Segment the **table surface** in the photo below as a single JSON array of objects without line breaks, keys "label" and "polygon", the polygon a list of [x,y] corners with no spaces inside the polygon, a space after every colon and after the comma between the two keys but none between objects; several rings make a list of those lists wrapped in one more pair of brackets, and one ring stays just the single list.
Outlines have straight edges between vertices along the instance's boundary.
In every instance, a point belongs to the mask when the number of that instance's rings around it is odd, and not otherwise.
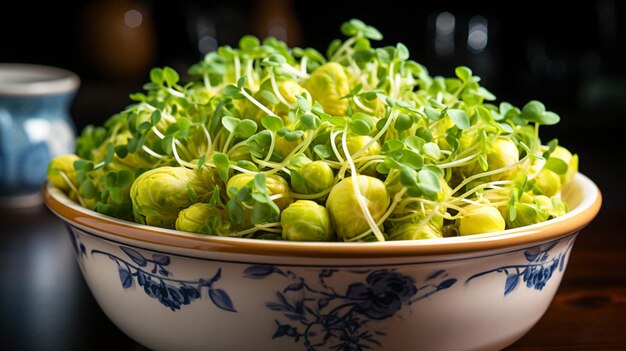
[{"label": "table surface", "polygon": [[[148,350],[129,338],[113,325],[103,313],[91,295],[75,262],[64,224],[43,206],[19,210],[0,208],[0,350],[124,350],[144,351]],[[620,228],[626,217],[626,210],[602,210],[598,216],[579,236],[572,252],[566,274],[558,291],[547,312],[531,331],[507,350],[626,350],[626,239]]]}]

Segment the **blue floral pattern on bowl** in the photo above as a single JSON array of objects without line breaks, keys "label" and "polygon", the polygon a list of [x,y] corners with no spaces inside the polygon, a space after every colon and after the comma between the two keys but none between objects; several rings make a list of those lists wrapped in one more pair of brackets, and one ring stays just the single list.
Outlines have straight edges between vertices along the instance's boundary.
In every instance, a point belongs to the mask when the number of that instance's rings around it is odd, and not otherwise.
[{"label": "blue floral pattern on bowl", "polygon": [[477,278],[493,273],[502,273],[506,275],[504,287],[504,296],[513,292],[518,286],[521,280],[526,283],[526,287],[538,290],[542,290],[548,281],[552,278],[553,274],[557,269],[562,272],[565,266],[565,262],[567,255],[573,246],[574,241],[574,237],[570,237],[568,245],[563,251],[556,253],[551,252],[560,241],[554,241],[525,250],[523,254],[528,263],[526,264],[503,266],[476,274],[468,278],[466,284]]},{"label": "blue floral pattern on bowl", "polygon": [[200,298],[203,288],[207,289],[210,300],[217,307],[228,312],[237,312],[231,299],[226,291],[212,286],[222,278],[221,268],[209,279],[186,280],[174,279],[168,269],[172,259],[167,255],[154,253],[148,258],[135,249],[125,246],[118,246],[130,259],[129,261],[110,253],[99,250],[91,250],[91,253],[105,255],[117,264],[121,284],[124,289],[129,289],[135,284],[143,288],[146,295],[157,300],[163,305],[173,311],[180,310],[183,305],[187,305]]},{"label": "blue floral pattern on bowl", "polygon": [[418,286],[412,277],[398,273],[392,269],[351,271],[349,272],[366,279],[349,284],[344,293],[337,292],[325,282],[339,270],[335,269],[323,269],[318,273],[316,282],[307,282],[305,278],[289,270],[284,270],[274,265],[253,265],[244,270],[244,275],[251,279],[264,279],[272,275],[277,275],[286,278],[286,287],[276,291],[276,300],[265,303],[268,309],[281,313],[284,318],[276,319],[276,329],[272,338],[288,337],[302,343],[308,351],[313,351],[320,348],[338,350],[364,350],[382,346],[378,338],[387,334],[376,327],[376,321],[387,319],[400,314],[403,308],[442,290],[448,289],[456,283],[458,279],[450,278],[444,270],[436,271],[425,279],[424,283]]}]

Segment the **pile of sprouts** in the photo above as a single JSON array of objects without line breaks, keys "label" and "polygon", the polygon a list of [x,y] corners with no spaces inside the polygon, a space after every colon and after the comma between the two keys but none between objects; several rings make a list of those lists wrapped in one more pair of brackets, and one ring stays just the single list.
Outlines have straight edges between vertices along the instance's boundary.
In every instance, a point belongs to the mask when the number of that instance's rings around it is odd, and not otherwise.
[{"label": "pile of sprouts", "polygon": [[222,46],[189,68],[185,81],[172,67],[153,68],[143,92],[129,95],[133,103],[100,126],[87,126],[77,140],[76,154],[58,156],[49,164],[48,181],[83,206],[103,214],[149,225],[209,235],[263,239],[306,241],[375,241],[429,239],[501,231],[545,221],[568,212],[559,190],[574,177],[579,158],[553,140],[543,145],[539,137],[539,126],[559,123],[559,116],[547,110],[541,102],[531,101],[520,108],[506,102],[494,103],[496,97],[484,87],[468,67],[457,67],[453,77],[431,77],[425,67],[410,59],[406,45],[374,47],[372,43],[383,38],[378,30],[354,19],[343,24],[340,31],[348,38],[332,40],[325,55],[311,48],[291,48],[273,37],[262,41],[252,36],[242,37],[237,48]]}]

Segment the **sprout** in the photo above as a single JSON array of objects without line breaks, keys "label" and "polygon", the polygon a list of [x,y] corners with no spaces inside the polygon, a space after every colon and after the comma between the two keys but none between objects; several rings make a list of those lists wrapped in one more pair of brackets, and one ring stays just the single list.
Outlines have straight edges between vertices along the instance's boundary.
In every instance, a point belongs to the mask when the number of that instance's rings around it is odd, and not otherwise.
[{"label": "sprout", "polygon": [[295,192],[303,194],[316,194],[330,189],[334,183],[334,174],[331,168],[326,162],[320,161],[311,161],[304,156],[299,156],[292,161],[288,167],[291,171],[291,184]]},{"label": "sprout", "polygon": [[289,141],[282,137],[277,137],[275,141],[274,152],[275,153],[279,155],[283,158],[287,157],[301,142],[300,140],[290,141]]},{"label": "sprout", "polygon": [[[259,90],[254,95],[254,100],[261,104],[278,116],[282,118],[287,126],[291,123],[288,115],[292,104],[296,103],[296,95],[300,94],[306,90],[295,81],[291,80],[282,79],[277,82],[269,78],[264,80]],[[246,100],[243,108],[246,118],[254,119],[257,123],[261,123],[261,119],[267,115],[267,111],[260,109],[256,104],[249,100]]]},{"label": "sprout", "polygon": [[346,115],[348,106],[348,99],[341,99],[350,92],[349,80],[347,75],[343,66],[335,62],[330,62],[321,66],[315,70],[304,84],[304,87],[311,93],[312,97],[321,104],[325,112],[332,115],[341,116]]},{"label": "sprout", "polygon": [[554,151],[550,155],[550,159],[558,159],[562,161],[567,165],[567,171],[560,175],[561,185],[565,185],[571,181],[578,170],[578,157],[576,154],[572,155],[570,151],[565,148],[561,146],[557,146]]},{"label": "sprout", "polygon": [[497,208],[491,206],[483,205],[485,206],[475,207],[468,209],[468,213],[459,219],[459,235],[468,235],[485,233],[504,230],[505,228],[505,221],[500,212]]},{"label": "sprout", "polygon": [[[510,166],[519,161],[519,151],[512,139],[500,137],[495,140],[492,145],[491,150],[487,157],[488,166],[488,170],[494,170]],[[492,175],[492,180],[507,179],[511,179],[517,170],[515,167],[502,172]]]},{"label": "sprout", "polygon": [[507,216],[506,221],[508,228],[514,228],[521,227],[537,223],[543,222],[549,218],[549,213],[545,211],[536,203],[529,203],[519,202],[514,205],[515,206],[514,217]]},{"label": "sprout", "polygon": [[298,200],[287,207],[281,214],[282,236],[283,239],[293,241],[332,241],[334,232],[330,222],[329,214],[326,208],[312,201],[306,200]]},{"label": "sprout", "polygon": [[545,195],[550,197],[556,195],[560,190],[562,186],[560,176],[556,173],[549,169],[543,168],[539,173],[533,180],[533,190],[535,194]]},{"label": "sprout", "polygon": [[77,188],[78,184],[76,171],[74,167],[74,162],[80,159],[78,156],[71,154],[64,154],[56,157],[52,159],[48,166],[47,175],[49,181],[52,185],[68,194],[72,190]]},{"label": "sprout", "polygon": [[230,224],[226,221],[224,211],[211,206],[205,203],[195,203],[189,207],[180,211],[175,223],[175,229],[195,233],[213,235],[225,235],[229,233]]},{"label": "sprout", "polygon": [[423,222],[419,221],[405,221],[393,227],[389,232],[389,240],[417,240],[441,238],[443,237],[441,226],[438,226],[432,221]]},{"label": "sprout", "polygon": [[[283,178],[277,175],[266,175],[266,192],[281,211],[291,204],[293,200],[288,182]],[[228,195],[230,199],[234,198],[234,194],[249,183],[255,180],[255,174],[249,173],[242,173],[233,176],[228,180],[227,185]],[[231,190],[232,187],[236,190]]]},{"label": "sprout", "polygon": [[[359,154],[352,158],[368,157],[367,156],[379,155],[381,150],[380,144],[376,141],[374,141],[372,137],[368,136],[353,135],[346,138],[346,145],[351,156],[355,155],[358,151],[364,148],[369,144],[370,146],[365,149]],[[375,165],[371,165],[366,168],[359,173],[370,176],[376,176],[376,170]],[[340,148],[340,155],[345,158],[345,155],[342,148]]]},{"label": "sprout", "polygon": [[362,175],[356,176],[358,188],[360,195],[355,193],[353,177],[345,178],[333,187],[326,202],[326,207],[330,214],[333,226],[339,237],[345,240],[350,239],[370,229],[370,227],[359,202],[363,202],[372,218],[375,222],[382,218],[390,203],[390,198],[384,183],[378,179],[373,177]]},{"label": "sprout", "polygon": [[183,167],[160,167],[141,174],[132,184],[130,192],[135,220],[140,223],[167,228],[173,228],[179,212],[197,202],[209,202],[215,183],[211,172],[203,172],[203,176],[199,176],[197,172]]},{"label": "sprout", "polygon": [[[70,198],[102,214],[157,226],[232,237],[302,240],[383,241],[389,239],[415,239],[500,230],[535,223],[564,214],[568,207],[560,198],[561,187],[572,180],[578,168],[578,157],[553,140],[543,146],[539,137],[539,126],[556,124],[560,117],[535,100],[520,108],[506,102],[498,102],[468,67],[457,67],[454,77],[431,76],[426,68],[411,60],[405,45],[373,47],[382,34],[356,19],[343,24],[341,32],[349,38],[333,41],[324,56],[312,48],[291,48],[273,37],[262,42],[251,36],[243,38],[237,47],[222,46],[191,67],[183,84],[180,75],[171,67],[153,68],[143,91],[131,95],[133,103],[100,126],[87,126],[77,140],[77,156],[64,155],[50,162],[49,183],[68,193]],[[304,201],[291,205],[294,199],[315,201],[317,205]]]}]

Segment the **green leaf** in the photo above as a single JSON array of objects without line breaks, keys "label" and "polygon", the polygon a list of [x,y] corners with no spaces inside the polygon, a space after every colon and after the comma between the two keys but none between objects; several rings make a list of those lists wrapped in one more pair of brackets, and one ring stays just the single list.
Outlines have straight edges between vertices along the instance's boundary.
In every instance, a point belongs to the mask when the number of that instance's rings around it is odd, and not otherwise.
[{"label": "green leaf", "polygon": [[469,118],[467,114],[464,110],[454,109],[448,109],[446,113],[452,120],[457,127],[462,130],[465,129],[469,128],[470,124]]},{"label": "green leaf", "polygon": [[258,47],[260,44],[260,42],[258,38],[254,36],[250,35],[245,35],[240,39],[239,43],[239,47],[244,50],[251,50]]},{"label": "green leaf", "polygon": [[114,204],[119,204],[123,203],[124,199],[124,197],[122,189],[118,187],[114,187],[110,189],[109,190],[109,195]]},{"label": "green leaf", "polygon": [[309,102],[306,98],[299,94],[296,96],[298,106],[302,111],[307,112],[311,110],[311,106]]},{"label": "green leaf", "polygon": [[257,166],[257,165],[250,161],[246,160],[239,160],[235,162],[237,166],[254,172],[258,172],[259,170]]},{"label": "green leaf", "polygon": [[423,165],[423,160],[422,156],[418,153],[414,151],[408,150],[401,150],[400,152],[402,156],[400,160],[402,164],[406,165],[414,169],[420,169]]},{"label": "green leaf", "polygon": [[350,123],[350,129],[352,133],[362,136],[366,136],[370,134],[371,132],[371,126],[365,122],[366,121],[359,119],[355,119],[357,120],[351,120]]},{"label": "green leaf", "polygon": [[94,182],[90,178],[86,178],[81,184],[80,191],[82,197],[89,199],[94,197],[97,189]]},{"label": "green leaf", "polygon": [[388,153],[401,150],[404,149],[405,144],[401,141],[396,139],[391,139],[385,141],[381,149],[382,153]]},{"label": "green leaf", "polygon": [[178,74],[173,68],[167,66],[163,68],[163,78],[166,83],[171,86],[175,85],[179,80],[180,78]]},{"label": "green leaf", "polygon": [[541,119],[544,113],[546,112],[545,107],[541,102],[533,100],[527,103],[523,108],[521,112],[521,117],[526,120],[530,121],[537,122]]},{"label": "green leaf", "polygon": [[253,224],[257,224],[277,221],[280,212],[276,205],[272,202],[268,203],[255,202],[253,206],[251,217]]},{"label": "green leaf", "polygon": [[239,202],[234,199],[232,199],[228,201],[227,206],[228,218],[230,222],[237,224],[243,224],[244,220],[244,212],[242,207],[239,203]]},{"label": "green leaf", "polygon": [[264,173],[257,173],[254,177],[254,184],[257,190],[262,192],[266,192],[266,177]]},{"label": "green leaf", "polygon": [[190,183],[188,183],[186,189],[187,187],[187,193],[189,200],[193,203],[197,203],[198,201],[198,196],[192,184]]},{"label": "green leaf", "polygon": [[323,160],[329,158],[332,154],[332,150],[327,146],[322,144],[318,144],[313,147],[313,151],[319,158]]},{"label": "green leaf", "polygon": [[442,113],[434,108],[426,106],[424,109],[424,112],[429,119],[434,121],[438,121],[439,120],[443,117]]},{"label": "green leaf", "polygon": [[243,75],[245,76],[241,76],[237,81],[236,85],[238,89],[242,89],[244,86],[247,80],[247,76]]},{"label": "green leaf", "polygon": [[127,145],[119,145],[114,147],[116,148],[114,149],[115,153],[119,158],[123,159],[127,156],[129,152],[128,147]]},{"label": "green leaf", "polygon": [[496,96],[484,87],[479,87],[478,89],[474,91],[475,94],[485,99],[486,100],[491,101],[496,100]]},{"label": "green leaf", "polygon": [[439,147],[436,143],[432,142],[427,142],[429,143],[425,143],[422,147],[422,153],[426,156],[430,157],[434,160],[438,160],[441,156],[441,152]]},{"label": "green leaf", "polygon": [[299,140],[303,135],[304,133],[304,131],[300,130],[296,130],[294,131],[288,131],[284,134],[283,138],[287,141],[291,142]]},{"label": "green leaf", "polygon": [[409,149],[420,152],[419,151],[423,149],[422,148],[426,142],[425,140],[417,136],[409,136],[404,139],[404,143]]},{"label": "green leaf", "polygon": [[432,200],[436,200],[439,191],[441,191],[441,183],[438,176],[429,169],[421,169],[417,174],[419,182],[418,186],[422,192]]},{"label": "green leaf", "polygon": [[234,132],[235,134],[244,138],[248,138],[256,133],[258,127],[255,121],[247,119],[243,120],[241,120],[236,126]]},{"label": "green leaf", "polygon": [[358,83],[348,94],[340,98],[344,99],[349,98],[350,98],[358,94],[362,88],[362,83]]},{"label": "green leaf", "polygon": [[561,159],[559,158],[549,158],[544,166],[548,169],[553,171],[558,174],[562,175],[567,173],[568,168],[568,164]]},{"label": "green leaf", "polygon": [[265,101],[271,105],[276,105],[280,103],[279,99],[276,96],[272,91],[263,89],[265,90],[259,90],[260,95]]},{"label": "green leaf", "polygon": [[308,130],[314,130],[318,129],[321,123],[321,122],[320,118],[313,114],[309,113],[305,113],[300,117],[300,121],[303,126]]},{"label": "green leaf", "polygon": [[541,116],[537,122],[543,125],[554,125],[560,122],[560,116],[553,112],[547,111]]},{"label": "green leaf", "polygon": [[407,47],[403,44],[401,43],[397,43],[396,48],[396,57],[401,60],[407,60],[409,57],[409,51]]},{"label": "green leaf", "polygon": [[172,135],[167,135],[169,136],[165,136],[165,138],[161,140],[161,146],[166,155],[171,155],[172,153],[172,145],[174,138]]},{"label": "green leaf", "polygon": [[409,167],[402,167],[400,172],[400,176],[401,184],[408,187],[412,187],[417,186],[418,182],[418,180],[417,171]]},{"label": "green leaf", "polygon": [[147,130],[152,128],[152,126],[150,122],[144,121],[146,122],[142,122],[138,127],[138,131],[143,132]]},{"label": "green leaf", "polygon": [[224,127],[231,133],[233,133],[236,129],[239,124],[240,124],[241,120],[237,118],[229,116],[226,116],[222,118],[221,122]]},{"label": "green leaf", "polygon": [[275,132],[280,129],[284,127],[284,121],[280,117],[272,115],[268,115],[261,118],[261,124],[267,129],[273,132]]},{"label": "green leaf", "polygon": [[150,72],[150,78],[151,82],[157,85],[161,85],[163,83],[164,79],[163,74],[163,70],[160,68],[152,68]]},{"label": "green leaf", "polygon": [[265,130],[254,135],[247,139],[247,144],[250,149],[250,151],[255,157],[260,158],[264,158],[269,150],[268,150],[271,143],[272,138],[271,131]]},{"label": "green leaf", "polygon": [[223,89],[222,94],[225,96],[229,96],[233,97],[240,94],[241,92],[241,91],[237,86],[233,85],[228,85]]},{"label": "green leaf", "polygon": [[383,35],[375,28],[371,26],[366,26],[362,31],[364,36],[370,39],[375,40],[381,40],[383,39]]},{"label": "green leaf", "polygon": [[130,171],[126,170],[122,170],[117,173],[117,186],[124,188],[129,187],[132,183],[134,179],[133,175]]},{"label": "green leaf", "polygon": [[412,117],[406,114],[401,113],[397,116],[395,121],[394,128],[399,131],[402,131],[407,130],[413,126],[413,121]]},{"label": "green leaf", "polygon": [[460,66],[455,69],[455,73],[458,78],[464,83],[465,83],[469,82],[472,76],[472,73],[471,69],[465,66]]},{"label": "green leaf", "polygon": [[227,182],[229,177],[229,170],[230,164],[228,156],[225,154],[219,152],[214,154],[212,158],[218,174],[218,176],[223,182]]},{"label": "green leaf", "polygon": [[108,143],[110,144],[107,144],[105,153],[104,160],[105,164],[108,164],[112,162],[114,158],[114,147],[112,143]]},{"label": "green leaf", "polygon": [[151,115],[151,126],[156,126],[160,120],[161,118],[161,111],[157,109],[158,110],[153,111],[153,112]]}]

